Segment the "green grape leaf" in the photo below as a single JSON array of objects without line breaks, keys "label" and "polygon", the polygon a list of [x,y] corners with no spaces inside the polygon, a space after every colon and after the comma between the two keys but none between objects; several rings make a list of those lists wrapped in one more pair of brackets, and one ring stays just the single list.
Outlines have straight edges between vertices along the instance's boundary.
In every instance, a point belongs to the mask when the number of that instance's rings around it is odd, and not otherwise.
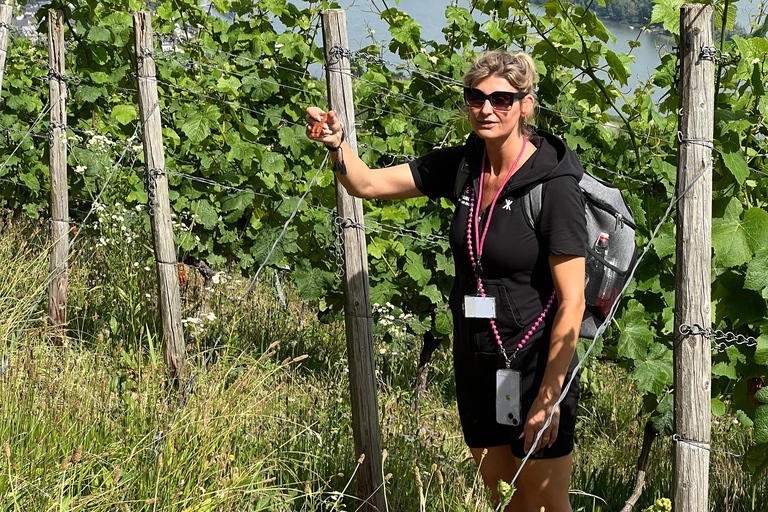
[{"label": "green grape leaf", "polygon": [[636,367],[631,377],[637,382],[638,390],[650,392],[657,395],[662,393],[666,387],[672,385],[673,370],[672,351],[663,345],[659,344],[654,344],[645,358],[635,361]]},{"label": "green grape leaf", "polygon": [[208,201],[204,200],[199,200],[194,210],[197,217],[197,222],[203,226],[207,230],[211,230],[218,224],[218,214]]},{"label": "green grape leaf", "polygon": [[754,424],[752,420],[743,410],[739,409],[736,413],[735,417],[742,425],[750,429]]},{"label": "green grape leaf", "polygon": [[326,281],[328,273],[317,268],[311,265],[306,265],[306,267],[291,273],[299,292],[300,297],[305,300],[313,300],[322,297],[326,292]]},{"label": "green grape leaf", "polygon": [[75,100],[79,102],[86,103],[92,103],[102,96],[102,90],[104,89],[85,85],[81,85],[75,92]]},{"label": "green grape leaf", "polygon": [[629,76],[628,67],[620,57],[615,53],[613,51],[607,50],[604,56],[609,67],[616,77],[621,85],[626,85]]},{"label": "green grape leaf", "polygon": [[757,338],[757,346],[755,354],[755,361],[759,364],[768,366],[768,334],[764,333]]},{"label": "green grape leaf", "polygon": [[106,28],[101,26],[92,26],[88,32],[87,38],[92,41],[99,42],[109,42],[111,39],[111,35],[110,31]]},{"label": "green grape leaf", "polygon": [[748,263],[746,276],[745,278],[744,287],[748,289],[760,292],[764,298],[768,298],[768,247],[758,251],[754,258]]},{"label": "green grape leaf", "polygon": [[721,362],[716,364],[712,368],[712,374],[716,376],[723,376],[728,378],[732,380],[737,380],[738,376],[734,367],[725,362]]},{"label": "green grape leaf", "polygon": [[416,282],[419,287],[426,285],[432,275],[429,269],[425,268],[422,255],[409,250],[406,253],[408,260],[404,267],[405,272]]},{"label": "green grape leaf", "polygon": [[750,447],[743,458],[742,466],[745,470],[747,472],[754,475],[759,475],[765,472],[768,467],[768,444],[757,444]]},{"label": "green grape leaf", "polygon": [[231,5],[231,0],[213,0],[213,4],[218,12],[225,15],[229,14]]},{"label": "green grape leaf", "polygon": [[753,207],[746,211],[743,217],[742,226],[746,234],[747,241],[750,248],[753,253],[761,249],[768,247],[768,213],[761,208]]},{"label": "green grape leaf", "polygon": [[629,301],[627,308],[622,316],[622,320],[625,324],[618,341],[618,351],[620,356],[637,360],[644,359],[648,352],[648,348],[653,342],[654,336],[653,332],[649,329],[648,322],[645,317],[645,308],[635,299]]},{"label": "green grape leaf", "polygon": [[712,220],[712,241],[718,263],[725,267],[734,267],[744,264],[751,258],[752,254],[746,232],[740,221],[740,216],[743,210],[738,199],[732,198],[728,205],[723,218],[716,218]]},{"label": "green grape leaf", "polygon": [[115,106],[112,110],[111,117],[123,125],[127,125],[139,117],[135,105],[130,105],[124,104]]},{"label": "green grape leaf", "polygon": [[711,398],[711,412],[715,417],[720,418],[724,416],[726,411],[725,405],[720,399],[716,398]]},{"label": "green grape leaf", "polygon": [[667,256],[673,255],[675,253],[676,245],[675,227],[673,223],[669,222],[662,225],[656,237],[653,242],[653,248],[659,258],[662,259]]},{"label": "green grape leaf", "polygon": [[722,154],[723,162],[739,184],[743,184],[749,175],[750,173],[749,167],[741,147],[736,144],[727,143],[723,145]]},{"label": "green grape leaf", "polygon": [[672,432],[673,424],[674,399],[672,394],[666,394],[659,402],[655,410],[652,414],[650,419],[655,431],[661,435],[664,435]]},{"label": "green grape leaf", "polygon": [[756,409],[754,424],[754,439],[756,443],[761,444],[768,443],[768,405],[762,405]]},{"label": "green grape leaf", "polygon": [[110,78],[108,74],[104,72],[99,71],[89,72],[90,80],[97,84],[104,84],[109,82]]},{"label": "green grape leaf", "polygon": [[435,318],[435,328],[438,334],[444,335],[448,335],[452,333],[453,329],[453,322],[452,315],[445,311],[438,311]]},{"label": "green grape leaf", "polygon": [[434,284],[429,284],[420,291],[420,295],[429,298],[433,304],[437,304],[443,301],[443,297],[437,286]]},{"label": "green grape leaf", "polygon": [[666,1],[658,0],[654,0],[656,5],[653,7],[651,19],[649,23],[651,25],[661,23],[666,30],[675,35],[680,36],[680,10],[685,0],[670,0]]},{"label": "green grape leaf", "polygon": [[210,127],[210,121],[204,116],[198,112],[188,117],[181,123],[180,128],[186,135],[192,144],[197,144],[203,141],[211,134]]},{"label": "green grape leaf", "polygon": [[228,77],[220,77],[216,84],[216,90],[232,97],[237,97],[241,84],[240,80],[234,76],[230,76]]}]

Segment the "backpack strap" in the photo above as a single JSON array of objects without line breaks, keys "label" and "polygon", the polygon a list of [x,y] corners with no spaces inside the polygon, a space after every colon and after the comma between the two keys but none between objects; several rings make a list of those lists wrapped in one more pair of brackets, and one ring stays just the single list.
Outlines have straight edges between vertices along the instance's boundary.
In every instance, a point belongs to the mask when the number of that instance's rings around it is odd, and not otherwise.
[{"label": "backpack strap", "polygon": [[454,195],[456,199],[460,198],[462,193],[470,174],[470,170],[469,165],[466,160],[466,158],[462,158],[457,171],[455,183],[454,188]]},{"label": "backpack strap", "polygon": [[539,224],[543,200],[543,182],[538,182],[527,187],[526,191],[522,198],[522,205],[524,217],[530,228],[536,232]]}]

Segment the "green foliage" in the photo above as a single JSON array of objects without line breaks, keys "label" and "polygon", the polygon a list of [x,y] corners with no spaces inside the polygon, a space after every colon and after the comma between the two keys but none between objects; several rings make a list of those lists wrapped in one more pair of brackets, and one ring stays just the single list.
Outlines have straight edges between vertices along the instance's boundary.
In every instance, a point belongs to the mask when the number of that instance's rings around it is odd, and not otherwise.
[{"label": "green foliage", "polygon": [[[303,298],[316,300],[321,317],[331,319],[341,310],[342,290],[329,249],[334,246],[334,193],[330,171],[322,174],[300,208],[298,204],[326,151],[304,138],[304,107],[325,104],[325,83],[310,72],[322,62],[323,51],[315,45],[319,11],[336,4],[277,0],[216,0],[212,8],[233,15],[231,23],[203,11],[195,0],[174,0],[156,6],[153,30],[165,36],[168,53],[155,49],[167,168],[175,173],[213,181],[216,186],[170,174],[172,209],[177,218],[177,246],[182,260],[204,260],[213,266],[236,265],[247,275],[264,263],[290,267]],[[421,27],[404,11],[372,1],[390,27],[389,49],[418,71],[407,72],[376,59],[382,48],[372,44],[351,60],[360,155],[372,168],[393,164],[388,154],[421,155],[439,146],[461,144],[470,130],[461,112],[459,80],[479,50],[518,46],[530,52],[539,64],[538,98],[542,108],[536,125],[562,136],[578,153],[587,170],[621,187],[638,220],[638,242],[644,247],[672,199],[676,187],[677,101],[674,55],[665,55],[652,80],[626,95],[619,87],[626,84],[633,56],[610,51],[612,36],[591,9],[554,0],[544,3],[545,15],[537,16],[521,1],[474,1],[471,10],[454,4],[446,9],[445,41],[423,41]],[[768,178],[752,169],[765,169],[768,150],[768,75],[762,62],[768,43],[764,37],[736,37],[722,49],[740,59],[721,69],[715,121],[713,183],[713,317],[716,328],[759,337],[756,352],[742,345],[713,356],[715,412],[729,414],[734,380],[765,374],[768,358],[768,324],[766,316],[768,245]],[[150,7],[137,0],[56,2],[49,5],[64,11],[68,41],[67,70],[79,79],[68,103],[69,125],[76,130],[70,155],[70,185],[73,207],[96,196],[137,122],[131,10]],[[391,304],[398,314],[409,315],[406,342],[427,331],[445,341],[453,327],[445,309],[454,271],[446,236],[453,211],[451,203],[420,198],[401,202],[365,201],[372,303]],[[596,354],[618,358],[647,397],[645,406],[660,433],[671,425],[671,347],[674,299],[674,221],[665,222],[639,270],[621,309]],[[13,183],[0,191],[0,206],[37,217],[46,215],[47,194],[46,139],[26,138],[15,156],[10,154],[45,106],[46,49],[19,41],[10,48],[3,90],[5,139],[0,177]],[[129,210],[148,200],[143,188],[143,157],[135,146],[106,189],[105,203],[123,202]],[[657,0],[651,19],[679,35],[679,0]],[[268,263],[264,258],[295,208],[300,211]],[[192,37],[188,42],[169,42],[177,26]],[[658,103],[651,99],[655,87],[669,92]],[[36,130],[46,133],[45,119]]]}]

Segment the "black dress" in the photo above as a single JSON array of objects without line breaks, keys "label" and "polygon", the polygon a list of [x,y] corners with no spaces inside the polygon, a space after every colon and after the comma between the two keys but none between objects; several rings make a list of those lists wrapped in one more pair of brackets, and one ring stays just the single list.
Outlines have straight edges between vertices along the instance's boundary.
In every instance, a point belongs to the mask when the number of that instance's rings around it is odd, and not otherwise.
[{"label": "black dress", "polygon": [[[486,293],[496,298],[496,324],[507,355],[517,351],[511,367],[521,371],[523,424],[540,388],[547,362],[552,324],[557,308],[556,300],[541,324],[521,350],[516,347],[543,311],[553,291],[553,283],[548,260],[551,255],[585,256],[586,225],[583,200],[578,184],[583,171],[577,157],[559,138],[539,131],[531,140],[538,150],[514,173],[499,195],[484,243],[482,259],[482,278]],[[484,152],[484,141],[472,133],[464,146],[436,150],[410,163],[417,188],[430,198],[446,197],[456,205],[449,238],[456,266],[456,276],[450,299],[454,322],[454,359],[457,400],[465,441],[472,448],[511,445],[514,456],[521,458],[525,456],[522,439],[523,425],[512,427],[496,423],[495,409],[496,370],[505,366],[488,319],[465,318],[462,310],[463,296],[477,294],[477,286],[468,251],[466,230],[471,188],[477,193]],[[560,425],[556,443],[531,455],[538,459],[560,457],[572,452],[579,391],[578,375],[560,406]],[[535,230],[526,222],[519,199],[524,195],[526,186],[544,181],[541,216]],[[459,164],[465,160],[470,166],[470,175],[458,198],[455,193]],[[564,382],[569,380],[577,362],[575,354]],[[484,229],[488,214],[487,210],[480,219],[480,232]]]}]

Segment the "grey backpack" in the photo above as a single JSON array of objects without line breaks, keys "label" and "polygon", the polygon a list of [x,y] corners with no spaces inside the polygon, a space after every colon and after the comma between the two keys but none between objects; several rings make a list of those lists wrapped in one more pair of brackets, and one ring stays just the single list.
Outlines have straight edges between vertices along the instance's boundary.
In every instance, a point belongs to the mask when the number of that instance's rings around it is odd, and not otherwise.
[{"label": "grey backpack", "polygon": [[[613,185],[597,178],[585,171],[579,183],[584,199],[587,230],[586,249],[586,262],[585,294],[586,306],[579,337],[593,339],[598,327],[606,318],[613,304],[626,283],[637,259],[637,247],[635,239],[636,226],[632,214],[619,189]],[[541,212],[543,197],[546,192],[546,182],[540,182],[529,187],[523,197],[523,213],[530,227],[536,232]],[[469,168],[465,161],[459,165],[455,188],[456,198],[459,196],[469,176]],[[608,247],[607,254],[600,254],[596,247],[601,235],[608,235]]]}]

